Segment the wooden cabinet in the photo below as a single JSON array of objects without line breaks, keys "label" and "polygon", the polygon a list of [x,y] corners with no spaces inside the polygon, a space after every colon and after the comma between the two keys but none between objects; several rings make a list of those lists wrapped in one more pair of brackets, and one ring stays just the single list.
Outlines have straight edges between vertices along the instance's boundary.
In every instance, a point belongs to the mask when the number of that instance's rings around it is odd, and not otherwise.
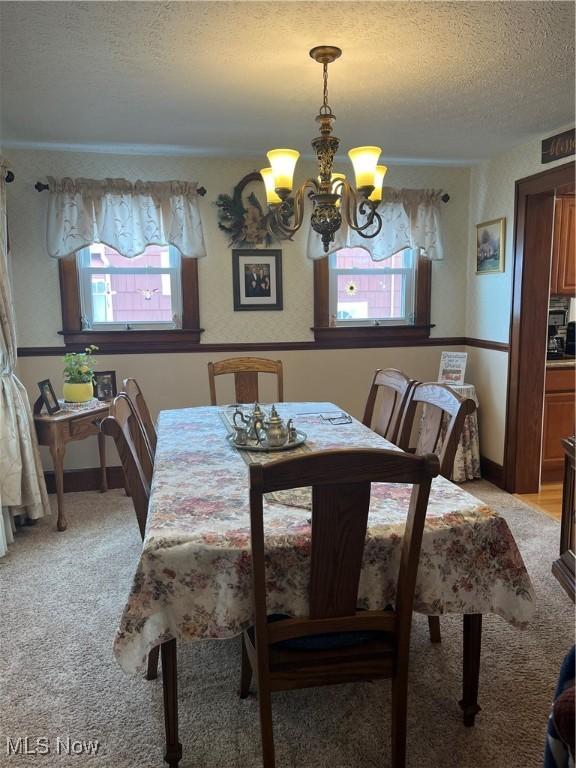
[{"label": "wooden cabinet", "polygon": [[547,369],[546,374],[546,383],[544,399],[544,407],[542,449],[542,481],[547,482],[561,480],[564,472],[564,449],[561,441],[575,432],[575,368],[570,369]]},{"label": "wooden cabinet", "polygon": [[576,295],[576,199],[574,195],[557,197],[555,201],[553,242],[552,251],[552,265],[550,295]]},{"label": "wooden cabinet", "polygon": [[553,563],[552,570],[554,574],[573,601],[575,600],[576,582],[576,517],[575,496],[576,474],[576,438],[572,437],[562,441],[565,454],[565,463],[563,493],[560,550],[560,557]]}]

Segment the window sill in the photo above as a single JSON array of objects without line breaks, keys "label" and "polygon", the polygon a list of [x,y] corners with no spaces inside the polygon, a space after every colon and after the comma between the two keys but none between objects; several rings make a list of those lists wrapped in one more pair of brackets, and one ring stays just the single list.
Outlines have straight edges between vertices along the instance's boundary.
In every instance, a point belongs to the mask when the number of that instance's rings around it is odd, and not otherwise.
[{"label": "window sill", "polygon": [[435,326],[429,323],[428,325],[382,326],[357,326],[313,327],[315,341],[326,347],[333,345],[340,348],[344,346],[354,347],[359,346],[365,347],[398,346],[408,343],[427,340],[430,336],[430,330]]},{"label": "window sill", "polygon": [[91,344],[98,346],[100,354],[113,353],[123,353],[127,354],[154,351],[163,352],[170,351],[179,352],[188,350],[199,345],[201,335],[204,329],[196,328],[192,329],[177,329],[98,331],[81,330],[77,331],[71,331],[63,330],[58,333],[64,337],[65,351],[83,351],[85,347]]}]

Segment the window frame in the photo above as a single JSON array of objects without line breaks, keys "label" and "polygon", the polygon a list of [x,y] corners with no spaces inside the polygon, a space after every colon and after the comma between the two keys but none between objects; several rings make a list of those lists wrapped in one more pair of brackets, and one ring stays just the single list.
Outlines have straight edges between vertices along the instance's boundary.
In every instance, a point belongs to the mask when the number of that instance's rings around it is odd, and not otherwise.
[{"label": "window frame", "polygon": [[415,341],[422,341],[430,337],[430,331],[434,326],[430,320],[432,262],[421,255],[415,257],[414,284],[414,322],[410,324],[390,324],[382,325],[358,324],[346,326],[340,325],[330,326],[330,293],[329,288],[330,278],[329,259],[325,257],[314,262],[314,324],[312,328],[315,340],[325,346],[341,347],[345,346],[354,347],[360,344],[364,346],[400,346]]},{"label": "window frame", "polygon": [[[81,322],[83,330],[104,332],[142,330],[170,330],[181,327],[182,315],[181,253],[173,246],[168,244],[169,265],[165,267],[140,267],[135,263],[128,274],[151,274],[168,275],[170,279],[173,319],[169,321],[131,322],[124,323],[118,322],[93,322],[93,293],[91,289],[91,279],[93,275],[126,274],[125,270],[119,267],[111,266],[94,267],[90,266],[90,251],[88,246],[76,252],[81,310]],[[90,317],[85,316],[88,308]],[[81,265],[82,260],[86,261],[86,265]]]},{"label": "window frame", "polygon": [[[415,287],[416,259],[413,253],[409,256],[412,261],[411,267],[385,267],[386,260],[376,263],[383,266],[372,268],[352,268],[346,269],[331,266],[331,262],[336,257],[336,252],[328,256],[330,318],[335,317],[336,327],[404,326],[412,325],[415,314]],[[352,278],[356,276],[393,275],[405,276],[407,283],[407,289],[403,297],[403,303],[405,303],[405,295],[409,296],[409,306],[407,312],[405,307],[402,318],[386,318],[338,319],[337,315],[338,297],[338,279],[339,275],[348,275]]]},{"label": "window frame", "polygon": [[80,351],[90,344],[98,346],[101,353],[121,353],[185,351],[192,346],[199,345],[203,330],[200,326],[198,264],[197,258],[181,257],[180,264],[180,279],[182,290],[182,328],[115,330],[90,330],[82,328],[80,284],[76,253],[58,260],[59,270],[62,318],[62,330],[58,333],[64,338],[65,348],[71,351]]}]

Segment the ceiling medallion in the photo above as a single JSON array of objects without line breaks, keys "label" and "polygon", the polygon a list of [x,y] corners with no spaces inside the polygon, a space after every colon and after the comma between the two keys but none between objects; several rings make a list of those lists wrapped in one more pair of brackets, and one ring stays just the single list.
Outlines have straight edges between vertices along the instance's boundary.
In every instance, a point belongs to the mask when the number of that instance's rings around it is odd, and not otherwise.
[{"label": "ceiling medallion", "polygon": [[[335,116],[328,102],[328,65],[341,56],[342,50],[336,46],[321,45],[310,50],[310,56],[323,66],[323,103],[316,118],[321,134],[311,141],[317,157],[319,174],[317,178],[307,179],[291,197],[294,171],[300,152],[290,149],[275,149],[266,153],[272,167],[261,169],[261,174],[265,184],[268,204],[273,215],[274,227],[290,238],[302,226],[304,219],[304,199],[306,192],[314,204],[310,222],[312,227],[321,237],[325,254],[343,222],[364,238],[374,238],[380,231],[383,223],[376,209],[382,197],[382,183],[387,170],[386,166],[377,165],[381,151],[380,147],[359,147],[348,151],[355,173],[356,189],[347,181],[344,174],[333,173],[333,161],[339,146],[339,139],[332,135],[332,126]],[[293,223],[289,225],[288,206],[293,217]]]}]

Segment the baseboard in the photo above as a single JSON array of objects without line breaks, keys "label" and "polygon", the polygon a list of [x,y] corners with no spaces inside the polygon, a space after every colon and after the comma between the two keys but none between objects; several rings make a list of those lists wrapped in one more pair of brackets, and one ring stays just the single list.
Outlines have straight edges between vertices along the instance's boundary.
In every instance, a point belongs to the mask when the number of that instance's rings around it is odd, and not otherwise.
[{"label": "baseboard", "polygon": [[504,470],[503,466],[485,457],[481,456],[481,471],[482,477],[500,488],[505,489]]},{"label": "baseboard", "polygon": [[543,483],[562,482],[564,478],[564,474],[565,470],[564,465],[564,460],[562,458],[556,462],[551,461],[547,461],[541,470],[541,482]]},{"label": "baseboard", "polygon": [[[86,468],[84,469],[68,470],[64,472],[64,492],[100,491],[100,482],[101,472],[100,468]],[[108,488],[112,489],[119,488],[124,488],[124,476],[122,467],[118,466],[107,467],[107,476]],[[44,474],[48,493],[56,493],[55,475],[53,471],[46,471]]]}]

